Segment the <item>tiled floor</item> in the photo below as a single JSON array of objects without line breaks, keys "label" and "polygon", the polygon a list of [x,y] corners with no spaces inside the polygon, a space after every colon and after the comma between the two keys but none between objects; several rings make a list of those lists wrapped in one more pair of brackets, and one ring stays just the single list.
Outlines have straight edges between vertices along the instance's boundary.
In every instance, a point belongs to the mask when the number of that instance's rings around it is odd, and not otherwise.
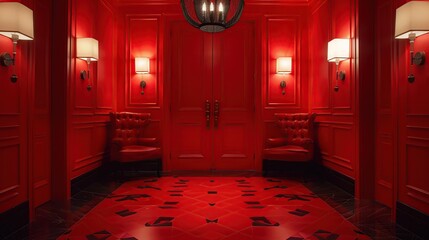
[{"label": "tiled floor", "polygon": [[274,178],[265,178],[243,174],[234,177],[208,176],[202,177],[185,175],[165,177],[159,179],[147,178],[126,182],[122,186],[114,181],[105,181],[95,182],[74,195],[70,206],[55,206],[47,204],[38,209],[36,220],[33,224],[10,237],[9,239],[92,239],[128,239],[161,240],[225,239],[261,239],[265,240],[276,239],[282,240],[295,239],[420,239],[414,235],[390,222],[390,210],[372,202],[355,201],[351,195],[326,182],[316,179],[306,181]]}]

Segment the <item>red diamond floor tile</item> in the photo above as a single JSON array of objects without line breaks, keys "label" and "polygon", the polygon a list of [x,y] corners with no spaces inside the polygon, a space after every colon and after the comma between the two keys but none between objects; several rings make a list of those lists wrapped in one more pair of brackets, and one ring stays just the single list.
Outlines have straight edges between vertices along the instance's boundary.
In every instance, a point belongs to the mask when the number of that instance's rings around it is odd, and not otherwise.
[{"label": "red diamond floor tile", "polygon": [[367,235],[360,234],[357,228],[327,204],[298,182],[278,179],[273,180],[260,177],[241,178],[237,177],[162,177],[155,181],[139,180],[125,183],[99,204],[62,236],[57,239],[131,239],[154,240],[206,240],[274,240],[297,239],[369,239]]}]

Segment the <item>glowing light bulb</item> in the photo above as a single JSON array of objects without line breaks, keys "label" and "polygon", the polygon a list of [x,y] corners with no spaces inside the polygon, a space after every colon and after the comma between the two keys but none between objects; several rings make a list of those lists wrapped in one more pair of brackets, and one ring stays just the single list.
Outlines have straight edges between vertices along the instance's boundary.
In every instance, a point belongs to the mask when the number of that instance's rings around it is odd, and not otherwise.
[{"label": "glowing light bulb", "polygon": [[204,2],[202,6],[202,11],[205,12],[206,12],[206,3]]},{"label": "glowing light bulb", "polygon": [[221,2],[219,5],[219,12],[223,12],[224,8],[223,10],[223,6]]},{"label": "glowing light bulb", "polygon": [[214,10],[214,5],[212,1],[210,4],[210,12],[213,12]]}]

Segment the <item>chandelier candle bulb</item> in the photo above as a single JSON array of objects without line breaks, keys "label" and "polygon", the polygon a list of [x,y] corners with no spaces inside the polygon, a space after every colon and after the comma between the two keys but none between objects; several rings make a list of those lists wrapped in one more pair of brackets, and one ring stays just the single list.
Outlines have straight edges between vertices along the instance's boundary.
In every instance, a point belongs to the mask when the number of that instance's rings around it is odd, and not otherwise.
[{"label": "chandelier candle bulb", "polygon": [[206,15],[207,7],[205,1],[202,6],[202,22],[206,22],[207,20],[206,19]]},{"label": "chandelier candle bulb", "polygon": [[223,17],[224,19],[223,14],[223,6],[221,2],[219,5],[218,11],[219,9],[219,21],[222,22],[223,22]]},{"label": "chandelier candle bulb", "polygon": [[221,32],[226,29],[231,27],[238,22],[242,14],[244,6],[244,0],[230,0],[226,1],[222,0],[180,0],[180,4],[182,9],[183,14],[188,23],[194,27],[206,32],[212,33]]},{"label": "chandelier candle bulb", "polygon": [[210,4],[210,22],[214,22],[214,5],[212,1]]}]

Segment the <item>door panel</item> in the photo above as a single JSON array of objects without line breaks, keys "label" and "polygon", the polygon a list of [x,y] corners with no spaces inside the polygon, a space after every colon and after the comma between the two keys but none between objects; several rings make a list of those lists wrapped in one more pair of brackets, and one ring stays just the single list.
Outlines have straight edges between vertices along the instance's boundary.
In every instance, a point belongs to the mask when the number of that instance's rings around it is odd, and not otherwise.
[{"label": "door panel", "polygon": [[211,93],[211,88],[210,81],[206,81],[211,78],[211,54],[210,50],[212,45],[210,36],[197,29],[191,28],[184,22],[177,22],[172,25],[171,34],[172,43],[171,64],[171,90],[172,94],[171,99],[172,131],[172,141],[171,156],[174,170],[205,169],[210,169],[211,152],[210,149],[211,140],[209,136],[210,132],[207,129],[205,119],[205,103],[208,97]]},{"label": "door panel", "polygon": [[[175,22],[171,28],[171,92],[172,144],[171,157],[173,170],[242,170],[255,169],[254,154],[253,120],[254,116],[254,48],[253,23],[241,23],[221,33],[210,34],[191,27],[185,22]],[[208,119],[205,111],[209,112]]]},{"label": "door panel", "polygon": [[215,168],[224,170],[227,169],[255,169],[254,156],[254,137],[253,135],[254,113],[254,41],[253,24],[249,22],[242,22],[232,28],[218,34],[213,34],[214,44],[214,61],[213,78],[214,99],[219,101],[219,123],[214,135],[214,148]]},{"label": "door panel", "polygon": [[[399,106],[399,142],[399,163],[398,170],[399,174],[398,199],[401,202],[426,214],[429,214],[429,175],[427,170],[429,169],[429,114],[428,97],[427,93],[429,90],[429,72],[427,66],[413,66],[411,71],[409,68],[410,59],[408,54],[404,54],[398,60],[401,67],[397,69],[399,78],[397,79],[399,92],[398,98]],[[429,35],[427,34],[416,39],[415,44],[415,50],[429,52]],[[416,80],[412,83],[407,82],[407,76],[412,70]],[[399,46],[407,52],[408,43],[403,43]]]}]

